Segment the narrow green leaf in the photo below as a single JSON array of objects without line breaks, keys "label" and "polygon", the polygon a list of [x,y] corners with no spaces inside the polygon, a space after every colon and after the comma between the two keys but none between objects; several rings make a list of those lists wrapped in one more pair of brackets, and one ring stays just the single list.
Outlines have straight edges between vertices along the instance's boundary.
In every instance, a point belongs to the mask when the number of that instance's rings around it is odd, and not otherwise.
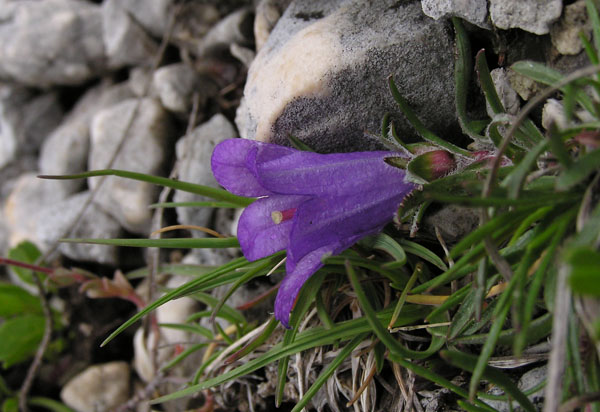
[{"label": "narrow green leaf", "polygon": [[187,207],[199,207],[222,208],[239,208],[243,206],[228,202],[206,201],[197,201],[195,202],[191,201],[189,202],[171,202],[155,203],[148,206],[151,209],[164,208]]},{"label": "narrow green leaf", "polygon": [[232,203],[241,206],[246,206],[253,202],[253,198],[242,197],[234,195],[224,190],[171,179],[158,176],[154,176],[146,174],[116,169],[105,169],[70,175],[45,175],[37,176],[40,178],[58,180],[69,180],[78,179],[101,176],[116,176],[150,183],[204,196],[218,200]]},{"label": "narrow green leaf", "polygon": [[566,261],[570,264],[571,270],[568,280],[571,288],[573,292],[585,295],[596,296],[600,296],[600,252],[590,247],[578,247],[570,250],[566,257]]},{"label": "narrow green leaf", "polygon": [[491,77],[485,54],[485,50],[481,49],[476,56],[476,69],[478,74],[479,82],[487,101],[493,112],[497,114],[505,112],[505,109],[497,93],[495,86]]},{"label": "narrow green leaf", "polygon": [[130,247],[147,247],[170,248],[219,248],[240,247],[237,238],[233,237],[227,238],[176,238],[154,239],[67,239],[59,240],[64,243],[76,243],[91,244],[108,245]]},{"label": "narrow green leaf", "polygon": [[62,403],[52,399],[43,397],[30,397],[27,402],[31,406],[41,407],[53,412],[76,412],[75,410],[70,408]]},{"label": "narrow green leaf", "polygon": [[556,124],[552,123],[548,131],[549,148],[554,155],[557,159],[566,169],[570,168],[573,162],[562,140],[558,130]]},{"label": "narrow green leaf", "polygon": [[[536,412],[536,409],[526,396],[521,392],[513,381],[498,369],[486,365],[483,372],[483,377],[491,382],[504,389],[509,394],[528,412]],[[447,350],[443,350],[439,354],[450,363],[455,366],[468,371],[473,371],[477,358],[476,356],[470,355],[462,352]]]},{"label": "narrow green leaf", "polygon": [[293,147],[298,150],[311,152],[315,152],[315,150],[295,136],[291,134],[288,134],[288,139]]},{"label": "narrow green leaf", "polygon": [[381,233],[377,235],[368,237],[363,239],[359,243],[371,248],[382,251],[390,255],[394,260],[394,262],[383,263],[383,266],[389,268],[391,267],[396,268],[403,266],[406,262],[406,255],[404,250],[400,244],[392,237],[384,233]]},{"label": "narrow green leaf", "polygon": [[411,241],[404,239],[400,239],[398,243],[402,246],[405,252],[419,257],[439,268],[442,270],[447,270],[448,268],[446,264],[440,259],[438,255],[423,246]]},{"label": "narrow green leaf", "polygon": [[600,169],[600,149],[596,149],[579,158],[570,168],[562,172],[556,181],[556,190],[565,191],[570,189],[574,186],[581,182],[591,174]]},{"label": "narrow green leaf", "polygon": [[351,264],[347,262],[346,267],[347,273],[358,300],[368,322],[372,330],[380,340],[390,351],[398,356],[414,359],[423,359],[430,356],[444,344],[444,339],[435,337],[432,338],[430,346],[427,350],[422,352],[409,349],[400,344],[388,331],[378,318],[358,279],[357,275]]},{"label": "narrow green leaf", "polygon": [[150,312],[168,301],[191,294],[201,285],[209,281],[234,271],[248,264],[248,261],[244,258],[238,258],[212,271],[202,275],[195,279],[167,293],[147,306],[119,327],[113,332],[102,342],[101,347],[107,344],[124,330]]},{"label": "narrow green leaf", "polygon": [[545,151],[548,144],[548,140],[543,140],[537,144],[534,148],[527,152],[525,156],[516,166],[510,174],[502,181],[501,186],[508,188],[508,197],[516,200],[528,174],[536,165],[538,157]]},{"label": "narrow green leaf", "polygon": [[419,118],[413,112],[409,104],[400,93],[395,84],[391,75],[388,79],[388,84],[394,99],[400,107],[400,109],[411,124],[423,139],[440,147],[444,148],[453,153],[469,157],[471,157],[471,153],[468,151],[442,139],[426,128]]}]

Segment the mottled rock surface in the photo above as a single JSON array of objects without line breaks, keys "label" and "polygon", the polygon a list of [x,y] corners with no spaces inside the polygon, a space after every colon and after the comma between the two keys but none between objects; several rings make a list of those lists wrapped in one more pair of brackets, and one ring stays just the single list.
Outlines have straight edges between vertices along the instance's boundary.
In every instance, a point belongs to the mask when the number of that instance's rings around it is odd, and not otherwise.
[{"label": "mottled rock surface", "polygon": [[[168,112],[155,99],[148,98],[139,100],[130,99],[101,111],[94,116],[91,127],[91,148],[89,158],[89,168],[93,170],[107,168],[120,142],[132,115],[137,107],[137,114],[123,145],[114,163],[113,168],[149,174],[161,174],[169,155],[169,142],[174,132]],[[149,183],[114,177],[107,177],[95,198],[95,202],[119,221],[125,228],[134,233],[148,235],[150,228],[151,212],[147,206],[155,200],[156,187]],[[89,178],[88,183],[93,190],[99,183],[99,178]]]},{"label": "mottled rock surface", "polygon": [[107,412],[112,410],[119,405],[127,401],[130,391],[130,381],[129,383],[130,368],[126,362],[111,362],[103,364],[91,366],[70,380],[65,386],[61,392],[61,398],[65,404],[73,408],[79,412]]},{"label": "mottled rock surface", "polygon": [[75,0],[19,1],[4,0],[0,5],[0,78],[7,78],[28,85],[45,87],[58,84],[65,85],[81,84],[102,72],[106,67],[105,62],[104,45],[102,39],[102,19],[100,7],[90,2]]},{"label": "mottled rock surface", "polygon": [[[219,187],[212,174],[210,160],[214,146],[225,139],[237,137],[237,134],[232,124],[221,114],[217,114],[208,121],[195,129],[188,135],[184,137],[177,142],[176,150],[180,180],[213,187]],[[179,222],[183,224],[207,226],[213,212],[213,208],[187,207],[176,207]],[[209,200],[204,197],[186,192],[176,191],[174,197],[175,202],[187,202]],[[192,232],[196,235],[201,235],[201,232]]]},{"label": "mottled rock surface", "polygon": [[[236,121],[242,137],[286,144],[288,134],[293,134],[319,151],[348,151],[380,147],[378,142],[364,136],[364,131],[378,132],[381,117],[387,112],[392,113],[400,134],[406,137],[414,137],[415,133],[400,112],[387,87],[387,77],[392,73],[401,92],[428,127],[450,139],[456,125],[454,104],[452,36],[444,22],[436,22],[423,14],[419,3],[396,2],[389,0],[371,3],[370,7],[364,7],[364,2],[352,0],[322,1],[295,1],[291,3],[277,23],[265,45],[261,48],[249,71],[245,91],[245,104],[239,109]],[[431,102],[435,102],[436,110],[430,110]]]},{"label": "mottled rock surface", "polygon": [[422,0],[421,2],[423,11],[426,15],[437,20],[441,18],[459,17],[471,23],[484,28],[491,27],[487,21],[487,0]]},{"label": "mottled rock surface", "polygon": [[560,17],[562,10],[562,0],[490,0],[490,16],[494,25],[499,28],[504,29],[519,28],[538,35],[548,34],[550,30],[550,25]]}]

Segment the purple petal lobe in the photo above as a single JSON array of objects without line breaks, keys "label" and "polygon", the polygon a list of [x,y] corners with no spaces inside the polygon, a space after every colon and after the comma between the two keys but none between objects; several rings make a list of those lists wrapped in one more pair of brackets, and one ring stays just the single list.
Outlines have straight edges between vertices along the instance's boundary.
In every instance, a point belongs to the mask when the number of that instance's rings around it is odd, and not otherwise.
[{"label": "purple petal lobe", "polygon": [[262,186],[275,193],[284,194],[327,195],[345,195],[349,193],[386,186],[392,182],[403,182],[405,171],[386,164],[383,159],[392,155],[397,156],[401,155],[393,152],[357,152],[353,153],[321,154],[296,151],[292,154],[277,158],[263,156],[263,152],[258,152],[256,159],[256,176]]},{"label": "purple petal lobe", "polygon": [[275,303],[275,317],[287,328],[289,328],[289,320],[290,314],[300,290],[303,285],[313,273],[323,266],[321,259],[326,253],[333,253],[337,248],[333,245],[328,245],[312,251],[296,264],[293,271],[288,270],[286,275],[281,284],[278,291]]},{"label": "purple petal lobe", "polygon": [[217,181],[227,190],[234,194],[244,196],[265,196],[273,193],[262,186],[257,179],[255,173],[256,167],[255,160],[258,153],[265,153],[261,156],[271,160],[294,153],[293,149],[285,147],[263,143],[245,139],[228,139],[217,145],[214,150],[211,161],[211,165],[213,173]]},{"label": "purple petal lobe", "polygon": [[301,204],[296,212],[288,246],[288,265],[293,269],[296,264],[312,251],[321,247],[337,242],[349,243],[347,247],[362,237],[380,231],[392,218],[403,198],[414,188],[413,184],[404,182],[399,178],[394,184],[387,187],[383,190],[379,189],[359,191],[350,195],[313,198]]},{"label": "purple petal lobe", "polygon": [[293,219],[283,221],[277,224],[273,222],[272,212],[289,210],[297,208],[301,203],[307,199],[305,196],[284,196],[275,195],[258,199],[247,207],[242,214],[240,218],[237,231],[237,235],[243,254],[250,262],[270,255],[287,247],[289,242],[289,236],[293,223]]}]

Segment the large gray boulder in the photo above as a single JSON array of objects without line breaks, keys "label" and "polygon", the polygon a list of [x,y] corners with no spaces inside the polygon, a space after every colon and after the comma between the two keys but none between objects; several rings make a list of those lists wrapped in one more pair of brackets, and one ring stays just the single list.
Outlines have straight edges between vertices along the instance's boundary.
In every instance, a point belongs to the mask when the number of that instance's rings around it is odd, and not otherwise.
[{"label": "large gray boulder", "polygon": [[388,111],[392,114],[400,133],[406,137],[415,137],[415,132],[402,115],[388,90],[387,77],[393,75],[400,90],[427,126],[449,139],[456,128],[453,77],[453,34],[446,22],[437,22],[424,15],[419,2],[385,0],[367,3],[357,0],[303,1],[292,1],[279,20],[251,66],[244,92],[245,100],[238,112],[236,122],[243,137],[286,144],[288,134],[295,135],[319,151],[346,151],[380,148],[380,143],[364,135],[365,130],[378,134],[382,116]]},{"label": "large gray boulder", "polygon": [[87,1],[69,0],[21,1],[2,0],[0,4],[0,78],[7,78],[30,86],[45,87],[53,85],[71,85],[80,84],[90,79],[105,69],[105,57],[102,36],[102,19],[100,7]]}]

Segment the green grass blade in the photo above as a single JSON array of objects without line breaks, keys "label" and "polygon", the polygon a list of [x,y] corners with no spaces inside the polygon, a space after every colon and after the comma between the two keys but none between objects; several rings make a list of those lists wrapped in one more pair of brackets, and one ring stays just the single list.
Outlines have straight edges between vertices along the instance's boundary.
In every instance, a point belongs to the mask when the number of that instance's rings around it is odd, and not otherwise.
[{"label": "green grass blade", "polygon": [[60,180],[67,180],[78,179],[101,176],[116,176],[134,180],[146,182],[204,196],[218,200],[232,203],[243,207],[249,205],[255,199],[233,195],[225,190],[171,179],[167,178],[129,171],[114,169],[105,169],[70,175],[40,175],[38,178]]},{"label": "green grass blade", "polygon": [[[499,370],[490,366],[486,366],[483,373],[483,377],[493,383],[504,389],[506,393],[510,394],[527,412],[536,412],[536,409],[526,396],[519,390],[517,386],[512,380]],[[450,363],[455,366],[468,371],[473,371],[477,358],[478,357],[457,351],[444,350],[439,354]]]},{"label": "green grass blade", "polygon": [[442,270],[447,270],[448,268],[446,264],[442,260],[439,256],[423,246],[414,242],[404,239],[400,239],[398,242],[405,252],[419,257],[439,268]]},{"label": "green grass blade", "polygon": [[151,209],[164,208],[187,207],[199,207],[222,208],[239,208],[243,206],[228,202],[206,201],[199,201],[195,202],[189,201],[191,202],[171,202],[155,203],[148,206]]},{"label": "green grass blade", "polygon": [[486,100],[495,114],[505,113],[505,109],[497,93],[495,86],[491,77],[485,54],[485,50],[481,49],[476,56],[476,68],[478,75],[480,84],[486,98]]},{"label": "green grass blade", "polygon": [[429,130],[425,126],[412,110],[409,104],[400,93],[395,84],[391,75],[388,79],[388,84],[394,99],[400,107],[400,109],[411,124],[423,139],[444,148],[453,153],[462,155],[468,157],[472,157],[470,152],[442,139]]},{"label": "green grass blade", "polygon": [[562,172],[556,182],[556,190],[565,191],[570,189],[582,181],[595,171],[600,170],[600,149],[596,149],[579,158],[570,168]]},{"label": "green grass blade", "polygon": [[117,336],[124,330],[139,320],[144,316],[168,301],[191,294],[200,285],[210,279],[213,279],[227,273],[243,267],[248,264],[247,260],[244,258],[239,258],[234,260],[183,285],[167,293],[147,306],[120,326],[105,339],[100,346],[104,346]]},{"label": "green grass blade", "polygon": [[64,243],[77,243],[90,244],[107,245],[129,247],[139,247],[178,248],[222,248],[239,247],[239,243],[236,237],[231,237],[227,238],[178,238],[156,239],[67,239],[59,240]]},{"label": "green grass blade", "polygon": [[516,200],[528,174],[534,167],[537,167],[536,163],[539,156],[545,151],[548,144],[548,140],[543,140],[537,144],[534,148],[527,152],[524,158],[520,161],[509,175],[502,181],[501,186],[508,188],[508,197]]}]

